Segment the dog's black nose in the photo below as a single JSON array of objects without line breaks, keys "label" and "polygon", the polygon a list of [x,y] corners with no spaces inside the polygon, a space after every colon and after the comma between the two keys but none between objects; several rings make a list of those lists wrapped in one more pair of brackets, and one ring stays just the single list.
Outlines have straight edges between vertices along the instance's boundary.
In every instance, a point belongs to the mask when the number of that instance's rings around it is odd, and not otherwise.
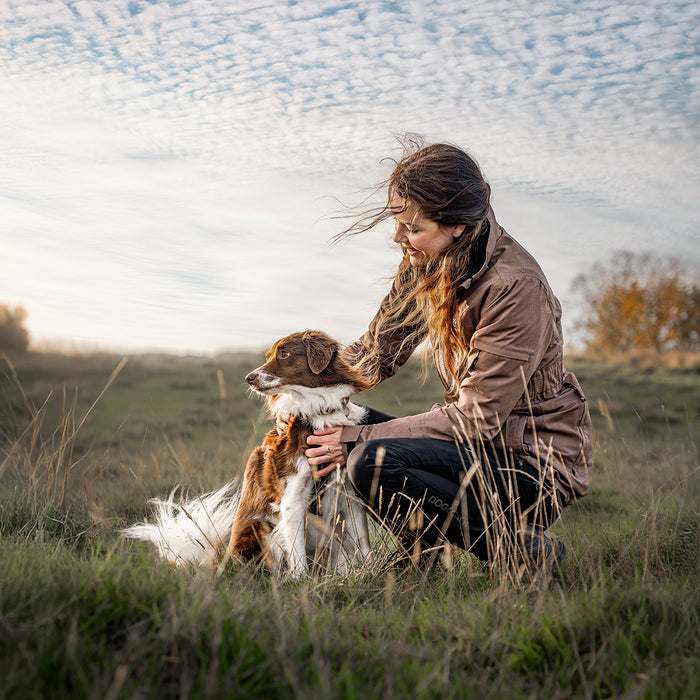
[{"label": "dog's black nose", "polygon": [[257,372],[253,371],[246,376],[245,379],[247,383],[252,384],[257,378]]}]

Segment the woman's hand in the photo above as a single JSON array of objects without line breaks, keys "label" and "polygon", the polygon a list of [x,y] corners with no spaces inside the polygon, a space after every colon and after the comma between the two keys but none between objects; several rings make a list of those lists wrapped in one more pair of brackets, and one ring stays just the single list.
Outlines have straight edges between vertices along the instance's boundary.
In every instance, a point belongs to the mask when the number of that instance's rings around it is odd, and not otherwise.
[{"label": "woman's hand", "polygon": [[[342,427],[332,427],[315,430],[313,434],[308,436],[307,443],[312,446],[304,451],[312,468],[312,475],[315,479],[322,477],[343,466],[345,462],[340,436],[342,431]],[[329,466],[314,470],[314,468],[325,464]]]}]

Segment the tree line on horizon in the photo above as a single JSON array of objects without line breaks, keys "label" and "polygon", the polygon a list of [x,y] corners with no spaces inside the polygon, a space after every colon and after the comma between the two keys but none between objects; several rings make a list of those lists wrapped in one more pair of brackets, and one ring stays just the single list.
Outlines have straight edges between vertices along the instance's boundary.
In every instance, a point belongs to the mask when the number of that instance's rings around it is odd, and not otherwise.
[{"label": "tree line on horizon", "polygon": [[22,353],[28,351],[30,341],[29,334],[24,324],[27,317],[27,312],[22,306],[18,306],[13,309],[6,305],[0,303],[0,351],[4,351],[12,353]]},{"label": "tree line on horizon", "polygon": [[[649,254],[620,251],[606,262],[597,263],[576,278],[572,286],[580,301],[583,315],[579,323],[579,329],[587,351],[599,354],[626,353],[650,351],[660,354],[671,351],[700,351],[700,276],[697,271],[682,265],[677,261]],[[25,326],[28,312],[21,306],[13,308],[0,303],[0,351],[15,353],[28,352],[31,338]]]},{"label": "tree line on horizon", "polygon": [[598,263],[575,279],[572,286],[580,301],[583,315],[580,329],[588,352],[603,353],[631,353],[641,351],[650,351],[659,354],[671,351],[700,351],[700,276],[697,271],[673,259],[668,259],[647,253],[620,251],[606,262]]}]

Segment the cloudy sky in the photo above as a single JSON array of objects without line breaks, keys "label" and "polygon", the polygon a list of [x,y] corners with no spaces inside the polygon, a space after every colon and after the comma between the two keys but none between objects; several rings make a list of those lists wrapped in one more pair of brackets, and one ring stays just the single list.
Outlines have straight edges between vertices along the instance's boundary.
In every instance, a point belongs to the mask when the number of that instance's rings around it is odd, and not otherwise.
[{"label": "cloudy sky", "polygon": [[204,352],[237,347],[260,347],[294,330],[316,326],[349,343],[364,330],[399,259],[385,228],[331,248],[327,241],[342,225],[331,217],[340,204],[360,202],[365,190],[388,175],[384,157],[394,153],[396,133],[410,131],[462,145],[477,158],[493,188],[493,207],[502,225],[538,258],[571,319],[576,315],[569,290],[572,277],[619,249],[660,250],[700,263],[700,4],[695,0],[549,0],[452,0],[389,2],[378,0],[0,0],[0,303],[25,305],[33,339],[70,339],[111,348],[150,348]]}]

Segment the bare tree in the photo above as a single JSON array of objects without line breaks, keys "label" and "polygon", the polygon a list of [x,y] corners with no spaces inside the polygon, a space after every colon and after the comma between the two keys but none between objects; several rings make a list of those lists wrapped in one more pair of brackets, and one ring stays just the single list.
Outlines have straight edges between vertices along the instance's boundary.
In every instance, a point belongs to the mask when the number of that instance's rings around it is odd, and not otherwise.
[{"label": "bare tree", "polygon": [[24,352],[28,349],[29,343],[29,335],[24,325],[28,313],[20,305],[13,309],[4,304],[0,304],[0,350],[15,352]]}]

